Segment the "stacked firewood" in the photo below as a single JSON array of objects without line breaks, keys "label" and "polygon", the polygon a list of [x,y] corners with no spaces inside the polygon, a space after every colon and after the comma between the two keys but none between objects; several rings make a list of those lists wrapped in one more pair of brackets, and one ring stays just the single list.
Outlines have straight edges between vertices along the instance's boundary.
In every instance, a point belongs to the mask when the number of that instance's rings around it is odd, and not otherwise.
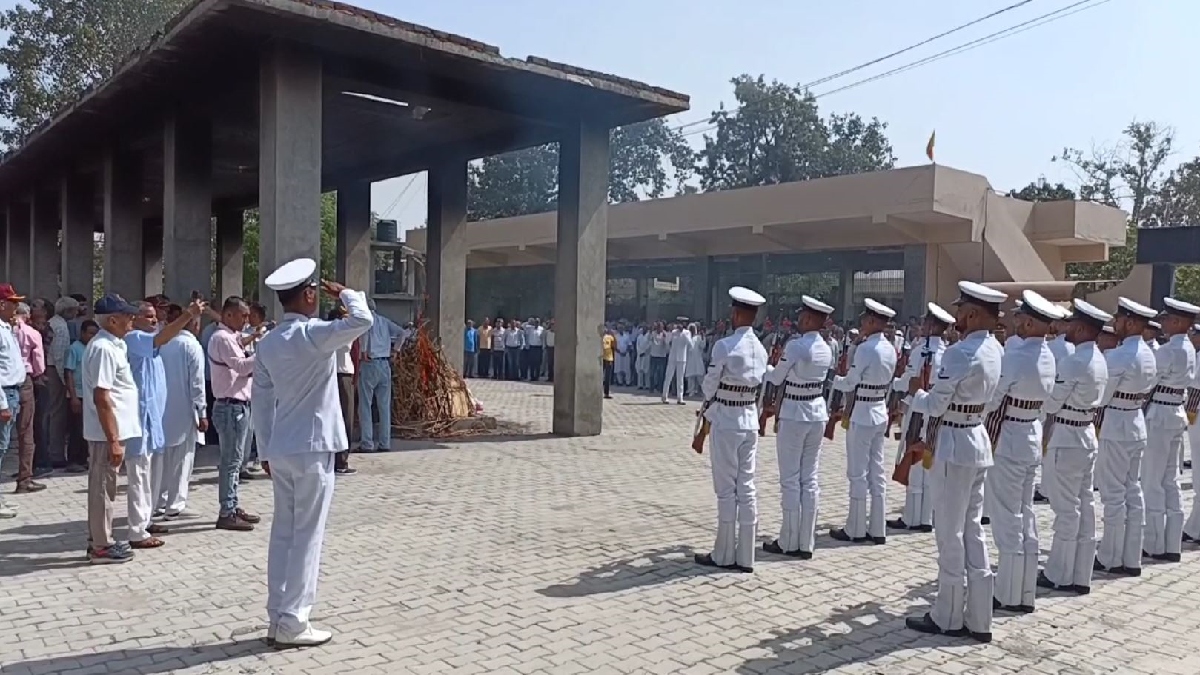
[{"label": "stacked firewood", "polygon": [[400,437],[435,437],[458,434],[454,431],[458,421],[476,415],[476,405],[460,373],[447,358],[439,342],[431,335],[425,322],[421,322],[415,336],[410,337],[393,359],[392,426]]}]

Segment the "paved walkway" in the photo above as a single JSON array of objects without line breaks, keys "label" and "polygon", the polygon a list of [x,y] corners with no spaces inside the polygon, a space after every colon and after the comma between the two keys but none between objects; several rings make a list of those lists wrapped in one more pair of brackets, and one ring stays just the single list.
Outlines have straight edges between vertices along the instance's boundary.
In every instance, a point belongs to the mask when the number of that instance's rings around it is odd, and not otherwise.
[{"label": "paved walkway", "polygon": [[[265,565],[271,498],[269,482],[255,482],[243,487],[245,507],[268,516],[260,530],[245,534],[214,531],[216,492],[211,450],[195,478],[192,506],[202,517],[180,524],[164,549],[139,553],[133,564],[90,568],[84,561],[85,477],[53,477],[45,493],[17,497],[23,516],[0,524],[0,673],[252,673],[388,675],[399,673],[742,673],[1200,673],[1200,551],[1187,552],[1181,565],[1150,565],[1141,579],[1099,581],[1090,597],[1043,597],[1035,615],[997,619],[993,645],[918,636],[902,628],[905,614],[925,610],[935,574],[932,535],[893,535],[885,547],[839,546],[823,535],[813,561],[761,558],[753,577],[710,574],[690,564],[691,553],[710,547],[716,521],[707,461],[687,448],[696,406],[660,405],[657,399],[619,393],[605,405],[605,433],[597,438],[563,439],[548,436],[552,397],[546,385],[484,382],[473,388],[490,414],[530,424],[528,436],[481,441],[404,444],[404,452],[356,458],[361,474],[339,480],[326,546],[316,621],[336,631],[334,643],[311,651],[276,652],[263,646]],[[845,514],[844,448],[840,437],[824,449],[820,528],[838,525]],[[779,520],[773,436],[760,444],[759,483],[763,536],[774,536]],[[1049,532],[1049,508],[1039,505],[1044,534]],[[892,490],[889,501],[897,508],[903,495]]]}]

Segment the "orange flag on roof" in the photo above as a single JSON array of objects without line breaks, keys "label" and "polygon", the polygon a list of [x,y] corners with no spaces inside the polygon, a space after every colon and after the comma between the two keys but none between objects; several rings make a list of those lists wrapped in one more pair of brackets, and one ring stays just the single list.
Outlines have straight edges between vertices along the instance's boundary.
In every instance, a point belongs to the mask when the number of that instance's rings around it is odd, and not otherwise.
[{"label": "orange flag on roof", "polygon": [[926,147],[926,155],[932,163],[934,160],[934,154],[936,135],[936,130],[931,133],[931,134]]}]

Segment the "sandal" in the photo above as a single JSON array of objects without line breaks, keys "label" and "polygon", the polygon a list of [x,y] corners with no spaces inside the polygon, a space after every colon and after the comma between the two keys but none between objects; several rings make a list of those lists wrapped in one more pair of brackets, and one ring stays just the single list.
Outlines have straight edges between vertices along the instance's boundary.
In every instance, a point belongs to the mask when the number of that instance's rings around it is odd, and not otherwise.
[{"label": "sandal", "polygon": [[131,548],[138,549],[151,549],[161,547],[166,544],[163,540],[153,536],[140,541],[131,541],[129,544]]},{"label": "sandal", "polygon": [[169,533],[169,529],[162,525],[157,524],[153,524],[148,526],[146,530],[148,534],[155,535],[165,535]]}]

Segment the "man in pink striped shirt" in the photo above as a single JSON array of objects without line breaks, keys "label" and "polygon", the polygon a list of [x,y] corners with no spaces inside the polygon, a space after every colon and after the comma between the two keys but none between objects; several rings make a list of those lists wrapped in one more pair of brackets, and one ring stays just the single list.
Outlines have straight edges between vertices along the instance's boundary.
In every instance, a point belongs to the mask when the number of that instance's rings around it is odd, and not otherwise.
[{"label": "man in pink striped shirt", "polygon": [[20,390],[20,408],[16,429],[19,448],[18,457],[18,473],[16,493],[26,493],[39,491],[45,489],[46,485],[34,481],[33,468],[35,451],[34,430],[35,408],[35,395],[34,384],[45,374],[45,356],[42,335],[29,323],[30,315],[30,307],[22,301],[18,306],[15,318],[14,331],[24,364],[27,376]]},{"label": "man in pink striped shirt", "polygon": [[222,309],[221,322],[209,340],[207,353],[210,364],[213,397],[212,420],[217,430],[220,449],[219,480],[219,495],[220,509],[216,528],[237,531],[252,531],[261,517],[246,512],[238,505],[238,488],[239,474],[249,446],[251,384],[255,363],[255,355],[247,353],[244,345],[246,337],[242,332],[248,321],[249,309],[245,301],[237,296],[226,299]]}]

